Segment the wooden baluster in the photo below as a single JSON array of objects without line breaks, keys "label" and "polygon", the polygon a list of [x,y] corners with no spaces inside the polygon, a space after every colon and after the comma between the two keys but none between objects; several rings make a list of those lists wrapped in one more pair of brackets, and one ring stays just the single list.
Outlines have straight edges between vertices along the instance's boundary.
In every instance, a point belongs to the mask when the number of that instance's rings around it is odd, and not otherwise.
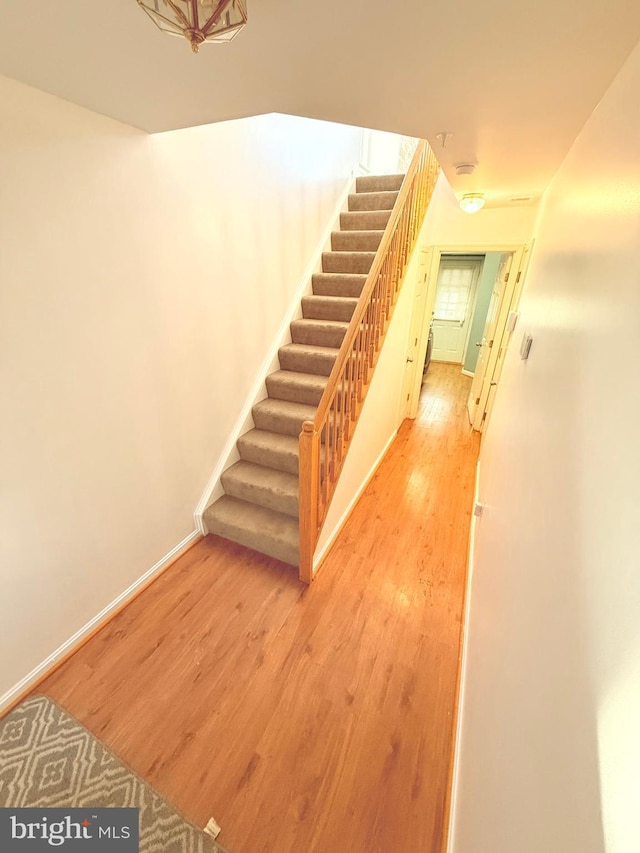
[{"label": "wooden baluster", "polygon": [[346,383],[343,376],[338,386],[337,401],[339,405],[338,436],[338,454],[337,452],[338,463],[341,469],[343,456],[343,449],[345,437],[345,424],[346,420],[345,413],[345,407],[346,403],[345,398],[345,389]]},{"label": "wooden baluster", "polygon": [[328,413],[320,432],[321,442],[320,449],[322,454],[323,470],[323,475],[320,493],[320,498],[319,502],[320,510],[318,516],[318,526],[320,526],[326,514],[328,508],[329,492],[328,488],[329,484],[329,464],[328,441]]},{"label": "wooden baluster", "polygon": [[330,469],[331,475],[329,484],[331,495],[333,492],[333,488],[337,478],[336,464],[337,426],[337,395],[329,412],[329,418],[330,428],[329,435]]}]

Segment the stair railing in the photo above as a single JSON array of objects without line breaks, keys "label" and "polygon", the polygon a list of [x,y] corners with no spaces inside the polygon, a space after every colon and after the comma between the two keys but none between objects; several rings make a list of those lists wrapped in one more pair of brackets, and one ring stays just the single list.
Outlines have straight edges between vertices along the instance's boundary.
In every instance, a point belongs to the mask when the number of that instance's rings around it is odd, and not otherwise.
[{"label": "stair railing", "polygon": [[396,302],[411,253],[417,239],[439,171],[439,165],[428,143],[421,139],[403,182],[388,223],[319,404],[314,419],[303,422],[299,442],[299,527],[300,549],[299,578],[309,584],[313,575],[313,554],[341,471]]}]

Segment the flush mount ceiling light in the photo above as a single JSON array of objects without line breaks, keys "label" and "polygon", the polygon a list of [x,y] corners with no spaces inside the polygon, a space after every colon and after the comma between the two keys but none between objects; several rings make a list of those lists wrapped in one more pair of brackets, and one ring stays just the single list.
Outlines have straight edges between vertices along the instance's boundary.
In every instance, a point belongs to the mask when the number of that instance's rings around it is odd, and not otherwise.
[{"label": "flush mount ceiling light", "polygon": [[483,195],[478,193],[472,193],[463,195],[459,202],[460,207],[464,212],[471,213],[477,212],[485,205],[485,199]]},{"label": "flush mount ceiling light", "polygon": [[138,3],[161,30],[169,34],[184,37],[190,42],[193,52],[197,53],[201,44],[206,41],[217,42],[227,42],[232,40],[247,22],[246,0],[137,0]]}]

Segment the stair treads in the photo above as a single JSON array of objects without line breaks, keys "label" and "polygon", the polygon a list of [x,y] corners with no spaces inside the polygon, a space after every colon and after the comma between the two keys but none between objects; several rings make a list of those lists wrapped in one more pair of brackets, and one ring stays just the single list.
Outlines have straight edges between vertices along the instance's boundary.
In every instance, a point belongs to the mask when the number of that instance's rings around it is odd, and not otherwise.
[{"label": "stair treads", "polygon": [[398,191],[400,189],[405,176],[404,174],[392,174],[394,175],[375,176],[369,175],[365,176],[361,176],[356,179],[356,192]]},{"label": "stair treads", "polygon": [[386,227],[391,215],[391,210],[378,210],[368,211],[361,210],[357,211],[347,211],[340,214],[340,226],[342,231],[363,230],[384,230]]},{"label": "stair treads", "polygon": [[272,510],[225,495],[209,507],[204,514],[204,520],[210,533],[216,534],[294,566],[299,565],[299,544],[298,521],[289,515]]},{"label": "stair treads", "polygon": [[351,211],[371,211],[392,210],[399,192],[387,191],[389,192],[375,192],[353,193],[348,195],[348,209]]},{"label": "stair treads", "polygon": [[323,296],[350,297],[359,297],[366,282],[367,278],[366,274],[321,273],[320,273],[315,273],[312,278],[312,287],[314,295]]},{"label": "stair treads", "polygon": [[345,322],[349,322],[358,303],[358,299],[341,296],[329,296],[311,295],[302,298],[302,310],[304,319],[331,320]]},{"label": "stair treads", "polygon": [[322,268],[324,272],[351,273],[368,273],[373,263],[375,256],[375,252],[333,252],[326,252],[322,254]]},{"label": "stair treads", "polygon": [[256,463],[241,460],[233,465],[222,474],[221,481],[226,494],[242,500],[298,518],[298,476],[296,475],[275,470]]},{"label": "stair treads", "polygon": [[297,371],[280,370],[269,375],[266,380],[267,391],[270,398],[283,400],[317,406],[319,403],[327,383],[327,377],[321,375],[304,373]]},{"label": "stair treads", "polygon": [[329,376],[334,364],[339,350],[338,348],[314,346],[302,344],[289,344],[279,348],[279,361],[282,369]]},{"label": "stair treads", "polygon": [[384,230],[354,230],[350,231],[342,231],[332,232],[331,239],[331,248],[335,251],[371,251],[376,252],[380,244]]},{"label": "stair treads", "polygon": [[343,340],[349,325],[349,322],[325,320],[299,319],[290,323],[291,334],[293,343],[327,347],[339,348]]},{"label": "stair treads", "polygon": [[[349,210],[340,215],[340,230],[331,234],[331,250],[322,254],[322,272],[312,275],[312,294],[302,298],[302,317],[290,323],[292,342],[279,349],[280,368],[265,379],[268,397],[252,406],[255,427],[237,439],[240,460],[229,467],[220,478],[226,494],[205,510],[204,521],[210,532],[295,566],[299,563],[298,509],[299,505],[299,438],[303,422],[314,419],[333,367],[386,229],[404,175],[363,176],[356,181],[356,192],[349,195]],[[348,388],[341,386],[332,405],[331,428],[325,427],[320,434],[319,463],[321,484],[335,462],[338,445],[336,439],[353,431],[357,383],[349,383]],[[345,365],[344,375],[359,378],[365,367],[352,355]]]},{"label": "stair treads", "polygon": [[292,474],[297,475],[299,470],[299,438],[295,436],[285,435],[255,428],[240,437],[237,446],[241,459]]},{"label": "stair treads", "polygon": [[316,412],[315,406],[272,399],[268,398],[259,402],[253,407],[252,412],[254,423],[257,428],[288,435],[299,436],[302,428],[302,423],[306,420],[313,420]]}]

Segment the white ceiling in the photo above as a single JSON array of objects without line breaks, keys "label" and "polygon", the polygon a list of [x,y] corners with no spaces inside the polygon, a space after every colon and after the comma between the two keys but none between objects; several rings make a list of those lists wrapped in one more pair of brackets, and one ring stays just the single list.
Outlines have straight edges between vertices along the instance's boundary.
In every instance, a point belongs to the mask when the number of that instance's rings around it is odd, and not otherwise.
[{"label": "white ceiling", "polygon": [[[24,0],[0,0],[0,72],[146,131],[157,132],[266,112],[284,112],[429,138],[456,192],[484,191],[492,204],[504,203],[513,196],[540,196],[579,131],[640,36],[640,4],[635,0],[356,0],[248,0],[249,24],[231,45],[205,45],[196,57],[187,42],[161,34],[133,0],[49,0],[35,4]],[[479,164],[472,177],[456,177],[454,164],[469,161]],[[443,151],[435,136],[443,130],[454,134]]]}]

